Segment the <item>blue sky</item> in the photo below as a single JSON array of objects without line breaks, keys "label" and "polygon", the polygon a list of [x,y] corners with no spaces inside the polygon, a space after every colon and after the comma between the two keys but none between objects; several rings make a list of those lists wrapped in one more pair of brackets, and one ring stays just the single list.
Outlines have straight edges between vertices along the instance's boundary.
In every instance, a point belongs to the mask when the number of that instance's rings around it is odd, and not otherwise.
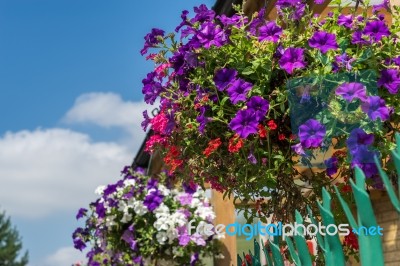
[{"label": "blue sky", "polygon": [[0,0],[0,112],[1,116],[0,131],[0,210],[5,210],[23,237],[24,247],[30,251],[30,266],[68,266],[83,256],[71,248],[71,233],[78,224],[74,217],[77,209],[88,204],[94,197],[93,191],[97,186],[111,182],[119,177],[119,170],[125,165],[130,163],[145,134],[140,130],[141,112],[147,107],[142,103],[141,80],[153,66],[138,53],[143,44],[143,37],[154,26],[171,32],[179,22],[181,11],[203,3],[211,8],[213,0],[152,1],[116,0]]}]

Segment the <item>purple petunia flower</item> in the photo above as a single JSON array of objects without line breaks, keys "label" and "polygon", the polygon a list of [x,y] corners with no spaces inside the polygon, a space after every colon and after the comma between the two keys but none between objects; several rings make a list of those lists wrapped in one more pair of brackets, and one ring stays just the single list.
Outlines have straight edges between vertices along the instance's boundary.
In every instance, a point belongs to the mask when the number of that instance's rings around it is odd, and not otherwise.
[{"label": "purple petunia flower", "polygon": [[207,7],[205,4],[202,4],[198,7],[194,7],[194,12],[196,13],[195,17],[191,20],[192,25],[193,24],[197,22],[202,22],[200,23],[207,21],[212,21],[215,15],[215,12]]},{"label": "purple petunia flower", "polygon": [[302,147],[301,143],[298,143],[298,144],[291,146],[291,149],[297,154],[302,156],[306,156],[307,155],[304,150],[303,145]]},{"label": "purple petunia flower", "polygon": [[80,208],[78,211],[77,216],[76,214],[76,219],[78,220],[84,216],[85,216],[88,210],[84,208]]},{"label": "purple petunia flower", "polygon": [[160,82],[153,82],[148,84],[147,84],[143,86],[142,92],[144,95],[144,99],[146,103],[150,104],[154,104],[155,101],[161,92],[162,92],[163,88]]},{"label": "purple petunia flower", "polygon": [[151,212],[157,208],[161,203],[162,202],[164,197],[160,191],[158,190],[152,190],[145,198],[143,202],[143,205],[147,207],[147,209]]},{"label": "purple petunia flower", "polygon": [[99,218],[104,218],[106,213],[106,208],[105,208],[103,203],[101,202],[97,202],[95,207],[96,211],[97,214]]},{"label": "purple petunia flower", "polygon": [[367,134],[363,129],[359,128],[354,128],[351,132],[348,139],[347,139],[346,143],[350,151],[351,154],[355,153],[358,148],[362,146],[368,146],[374,143],[374,134]]},{"label": "purple petunia flower", "polygon": [[306,62],[304,60],[304,49],[300,48],[287,48],[283,53],[279,61],[279,63],[280,67],[286,71],[287,73],[292,74],[294,70],[295,69],[299,68],[300,69],[305,67],[306,66]]},{"label": "purple petunia flower", "polygon": [[260,42],[263,41],[271,41],[275,43],[279,40],[280,36],[283,33],[282,28],[277,25],[276,22],[272,21],[270,21],[265,25],[260,27],[259,30],[259,34],[258,39]]},{"label": "purple petunia flower", "polygon": [[308,42],[310,46],[310,47],[315,48],[319,50],[323,53],[325,53],[329,50],[334,50],[338,48],[338,45],[336,41],[336,37],[335,34],[333,34],[323,31],[318,31],[320,32],[315,32],[314,34]]},{"label": "purple petunia flower", "polygon": [[199,128],[199,132],[203,134],[206,126],[208,122],[212,121],[212,118],[208,117],[207,118],[205,114],[207,110],[207,107],[203,106],[201,107],[200,108],[200,114],[201,115],[197,116],[196,121],[200,124],[198,130]]},{"label": "purple petunia flower", "polygon": [[143,55],[146,54],[149,48],[155,47],[159,42],[158,38],[161,37],[163,37],[165,32],[164,31],[159,29],[153,28],[150,33],[149,33],[144,37],[145,41],[145,43],[144,48],[139,52]]},{"label": "purple petunia flower", "polygon": [[347,71],[351,71],[352,69],[352,65],[351,65],[355,60],[355,58],[350,57],[348,54],[344,53],[341,55],[339,55],[335,56],[335,60],[333,63],[333,71],[336,72],[341,68],[346,68]]},{"label": "purple petunia flower", "polygon": [[365,27],[363,31],[363,34],[369,36],[371,41],[375,41],[376,42],[380,41],[383,37],[391,35],[390,34],[390,32],[388,28],[385,23],[385,22],[378,20],[377,21],[373,21],[367,22]]},{"label": "purple petunia flower", "polygon": [[390,4],[389,0],[383,0],[383,2],[381,4],[373,5],[372,12],[374,13],[382,9],[390,10]]},{"label": "purple petunia flower", "polygon": [[193,198],[191,194],[187,193],[183,193],[183,194],[178,196],[178,201],[179,201],[181,205],[190,205],[192,201]]},{"label": "purple petunia flower", "polygon": [[195,266],[197,262],[198,260],[199,262],[199,253],[195,252],[197,253],[192,254],[191,257],[190,262],[190,266]]},{"label": "purple petunia flower", "polygon": [[258,124],[257,119],[255,113],[251,110],[239,110],[234,118],[230,121],[229,126],[232,130],[236,132],[242,138],[246,138],[251,134],[257,133],[258,129]]},{"label": "purple petunia flower", "polygon": [[269,102],[260,96],[252,96],[247,103],[247,107],[255,112],[256,118],[258,122],[262,121],[264,119],[267,112],[269,108]]},{"label": "purple petunia flower", "polygon": [[340,14],[342,15],[339,15],[337,23],[339,24],[337,25],[343,26],[350,29],[352,28],[353,19],[353,15],[349,14],[349,15]]},{"label": "purple petunia flower", "polygon": [[77,237],[73,239],[74,247],[74,248],[79,250],[82,251],[85,247],[86,249],[86,245],[85,243],[80,237]]},{"label": "purple petunia flower", "polygon": [[211,22],[205,22],[201,27],[197,34],[197,38],[200,44],[204,46],[205,48],[209,48],[214,45],[214,46],[219,47],[223,45],[226,41],[227,39],[222,29],[218,26]]},{"label": "purple petunia flower", "polygon": [[227,90],[228,96],[229,94],[230,99],[233,104],[236,104],[241,101],[245,101],[247,97],[247,93],[252,89],[252,84],[243,80],[244,79],[237,79],[237,80],[231,83]]},{"label": "purple petunia flower", "polygon": [[248,157],[246,158],[248,159],[250,163],[255,164],[257,164],[257,160],[253,153],[249,153]]},{"label": "purple petunia flower", "polygon": [[369,150],[370,149],[366,146],[360,146],[352,155],[352,161],[351,165],[353,168],[356,166],[360,167],[363,171],[366,177],[369,178],[378,173],[378,171],[376,165],[374,161],[374,157],[378,155],[377,152]]},{"label": "purple petunia flower", "polygon": [[147,110],[145,110],[144,112],[143,110],[143,114],[142,112],[144,120],[141,122],[141,126],[144,131],[146,131],[147,128],[151,121],[151,120],[148,114]]},{"label": "purple petunia flower", "polygon": [[278,11],[278,14],[282,16],[284,13],[289,11],[289,19],[297,21],[298,20],[303,17],[305,10],[305,5],[306,4],[299,0],[278,0],[275,5]]},{"label": "purple petunia flower", "polygon": [[216,86],[216,87],[219,91],[223,91],[226,87],[234,81],[237,75],[237,71],[234,69],[224,68],[217,71],[214,77],[214,82]]},{"label": "purple petunia flower", "polygon": [[382,87],[382,86],[388,89],[389,93],[394,94],[396,94],[398,92],[400,84],[400,79],[398,71],[395,69],[386,69],[381,71],[381,76],[377,84],[378,86]]},{"label": "purple petunia flower", "polygon": [[299,127],[299,133],[298,133],[300,140],[301,145],[306,148],[314,148],[319,147],[322,143],[326,133],[326,129],[324,125],[323,125],[318,121],[314,119],[310,119],[300,126]]},{"label": "purple petunia flower", "polygon": [[134,234],[134,228],[132,224],[131,226],[127,227],[129,228],[125,230],[121,238],[121,239],[125,241],[133,251],[137,250],[137,242],[134,238],[133,232]]},{"label": "purple petunia flower", "polygon": [[367,100],[366,89],[364,85],[360,83],[356,82],[352,82],[348,83],[344,83],[337,88],[336,91],[336,95],[339,95],[343,97],[347,102],[352,102],[354,98],[355,99],[360,99],[361,101],[365,101]]},{"label": "purple petunia flower", "polygon": [[385,100],[381,98],[378,96],[369,96],[367,100],[361,104],[361,109],[366,113],[367,113],[369,118],[374,121],[378,118],[379,118],[383,121],[389,119],[390,112],[388,108],[385,103]]},{"label": "purple petunia flower", "polygon": [[366,36],[360,31],[355,31],[352,36],[351,44],[352,43],[353,44],[366,45],[370,44],[370,41],[366,40]]},{"label": "purple petunia flower", "polygon": [[314,0],[314,3],[317,4],[322,4],[326,1],[324,0]]},{"label": "purple petunia flower", "polygon": [[231,17],[227,16],[224,14],[222,14],[222,15],[218,17],[222,24],[226,27],[232,26],[232,25],[240,28],[241,27],[248,23],[248,18],[246,17],[241,17],[240,15],[236,14],[235,14]]},{"label": "purple petunia flower", "polygon": [[158,184],[158,180],[153,178],[150,178],[148,182],[147,181],[147,186],[146,186],[148,190],[152,189],[153,188],[157,188]]},{"label": "purple petunia flower", "polygon": [[205,246],[206,244],[205,240],[203,238],[201,234],[200,236],[200,234],[196,232],[197,233],[195,233],[192,235],[191,235],[190,239],[196,243],[196,245],[201,246]]},{"label": "purple petunia flower", "polygon": [[326,171],[328,176],[332,177],[333,175],[337,173],[338,169],[338,159],[336,157],[332,157],[324,161],[324,163],[327,169]]}]

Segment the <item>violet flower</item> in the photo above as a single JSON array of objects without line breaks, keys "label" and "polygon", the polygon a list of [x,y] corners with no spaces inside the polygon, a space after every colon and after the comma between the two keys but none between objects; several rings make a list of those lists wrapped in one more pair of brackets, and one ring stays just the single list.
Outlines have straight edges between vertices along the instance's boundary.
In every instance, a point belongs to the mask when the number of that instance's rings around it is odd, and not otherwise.
[{"label": "violet flower", "polygon": [[272,21],[270,21],[265,25],[260,27],[259,30],[259,34],[258,39],[260,42],[263,41],[271,41],[275,43],[279,40],[280,36],[281,35],[283,31],[282,28],[277,25],[276,22]]},{"label": "violet flower", "polygon": [[264,119],[267,112],[269,108],[269,102],[260,96],[252,96],[247,103],[247,107],[255,112],[256,118],[258,122],[262,121]]},{"label": "violet flower", "polygon": [[201,23],[207,21],[211,21],[213,20],[215,16],[215,12],[207,7],[205,4],[202,4],[198,7],[194,7],[194,11],[196,14],[194,18],[191,21],[192,24],[199,22]]},{"label": "violet flower", "polygon": [[314,119],[310,119],[307,121],[299,127],[299,133],[298,133],[300,140],[301,145],[306,148],[315,148],[319,147],[322,143],[326,133],[326,129],[324,125],[323,125],[318,121]]},{"label": "violet flower", "polygon": [[324,161],[324,163],[327,169],[326,171],[328,176],[332,177],[333,175],[337,173],[338,169],[338,159],[336,157],[332,157]]},{"label": "violet flower", "polygon": [[369,178],[378,173],[378,171],[376,165],[374,161],[374,157],[378,156],[377,152],[369,150],[370,149],[366,146],[360,146],[353,154],[351,166],[353,167],[357,166],[362,169],[366,177]]},{"label": "violet flower", "polygon": [[365,37],[361,31],[355,31],[352,36],[352,38],[351,43],[354,44],[362,45],[366,45],[370,44],[370,41],[366,40]]},{"label": "violet flower", "polygon": [[143,205],[147,207],[147,209],[151,212],[155,210],[161,203],[162,202],[164,197],[162,193],[158,190],[153,190],[146,196],[143,202]]},{"label": "violet flower", "polygon": [[385,100],[381,98],[378,96],[369,96],[367,100],[361,104],[361,109],[366,113],[367,113],[369,118],[373,121],[377,120],[377,118],[379,118],[383,121],[385,121],[389,119],[390,112],[388,108],[385,103]]},{"label": "violet flower", "polygon": [[344,53],[341,55],[339,55],[335,56],[335,60],[333,63],[333,71],[336,72],[341,68],[345,68],[347,71],[351,71],[352,69],[352,65],[351,65],[355,60],[355,58],[350,57],[348,54]]},{"label": "violet flower", "polygon": [[378,42],[384,37],[386,36],[390,36],[390,32],[388,28],[385,23],[385,22],[378,20],[376,21],[371,21],[367,22],[365,27],[363,31],[363,34],[369,36],[371,41]]},{"label": "violet flower", "polygon": [[380,72],[381,76],[377,84],[378,86],[387,88],[390,94],[397,94],[400,84],[400,79],[399,75],[398,70],[394,69],[385,69]]},{"label": "violet flower", "polygon": [[350,29],[352,28],[353,19],[353,15],[349,14],[349,15],[340,14],[342,15],[339,15],[337,23],[339,24],[337,25],[343,26]]},{"label": "violet flower", "polygon": [[255,113],[251,110],[239,110],[234,118],[230,121],[229,126],[232,130],[236,132],[241,138],[246,138],[251,134],[257,133],[258,131],[258,124],[257,119]]},{"label": "violet flower", "polygon": [[204,48],[209,48],[214,45],[214,46],[219,47],[223,45],[226,41],[227,39],[222,29],[218,26],[211,22],[205,22],[201,27],[197,34],[197,38],[200,44],[204,46]]},{"label": "violet flower", "polygon": [[233,104],[236,104],[241,101],[245,101],[247,97],[247,93],[252,89],[252,84],[243,80],[244,79],[238,79],[233,82],[230,85],[227,90],[228,96],[229,94],[230,99]]},{"label": "violet flower", "polygon": [[296,69],[300,69],[305,67],[306,66],[306,62],[304,60],[304,49],[300,48],[287,48],[283,53],[279,61],[279,64],[281,68],[285,70],[288,74],[292,74],[295,68]]},{"label": "violet flower", "polygon": [[84,208],[80,208],[78,211],[77,216],[76,214],[76,219],[78,220],[84,216],[85,216],[88,210]]},{"label": "violet flower", "polygon": [[219,91],[223,91],[226,87],[234,81],[237,75],[237,71],[235,69],[223,68],[219,70],[218,70],[215,75],[214,78],[214,82],[216,86],[216,87]]},{"label": "violet flower", "polygon": [[150,33],[149,33],[144,37],[145,41],[145,43],[144,48],[139,52],[143,55],[147,53],[149,48],[155,47],[159,42],[158,38],[161,37],[161,38],[163,37],[165,32],[164,31],[159,29],[153,28]]},{"label": "violet flower", "polygon": [[320,32],[315,32],[314,34],[308,42],[310,46],[310,47],[315,48],[319,50],[323,53],[325,54],[328,50],[334,50],[339,48],[337,43],[335,34],[333,34],[323,31],[318,31]]},{"label": "violet flower", "polygon": [[365,101],[367,100],[366,89],[364,85],[360,83],[356,82],[351,82],[349,83],[344,83],[337,88],[336,91],[336,95],[342,96],[347,102],[352,102],[354,98],[355,99],[360,99],[361,101]]},{"label": "violet flower", "polygon": [[368,146],[374,143],[374,134],[367,134],[363,129],[359,128],[354,128],[350,133],[349,137],[346,142],[347,145],[350,151],[350,153],[354,153],[360,146]]}]

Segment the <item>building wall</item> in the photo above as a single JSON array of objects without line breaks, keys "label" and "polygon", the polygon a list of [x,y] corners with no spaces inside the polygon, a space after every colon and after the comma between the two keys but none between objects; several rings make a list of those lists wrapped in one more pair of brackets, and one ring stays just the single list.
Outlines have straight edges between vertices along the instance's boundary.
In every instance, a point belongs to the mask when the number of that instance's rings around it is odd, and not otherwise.
[{"label": "building wall", "polygon": [[382,191],[371,191],[371,197],[374,210],[377,221],[377,224],[383,228],[383,237],[382,239],[385,263],[386,266],[396,266],[400,265],[400,215],[396,211],[393,206],[386,192]]}]

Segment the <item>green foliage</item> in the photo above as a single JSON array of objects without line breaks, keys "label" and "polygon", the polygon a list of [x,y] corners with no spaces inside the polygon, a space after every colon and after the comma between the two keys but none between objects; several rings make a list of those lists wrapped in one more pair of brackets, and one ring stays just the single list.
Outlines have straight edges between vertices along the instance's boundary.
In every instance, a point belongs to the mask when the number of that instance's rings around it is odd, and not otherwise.
[{"label": "green foliage", "polygon": [[13,228],[11,222],[10,218],[6,216],[5,212],[0,213],[0,266],[24,266],[28,264],[28,252],[26,251],[23,255],[20,253],[22,249],[22,241],[16,228]]}]

